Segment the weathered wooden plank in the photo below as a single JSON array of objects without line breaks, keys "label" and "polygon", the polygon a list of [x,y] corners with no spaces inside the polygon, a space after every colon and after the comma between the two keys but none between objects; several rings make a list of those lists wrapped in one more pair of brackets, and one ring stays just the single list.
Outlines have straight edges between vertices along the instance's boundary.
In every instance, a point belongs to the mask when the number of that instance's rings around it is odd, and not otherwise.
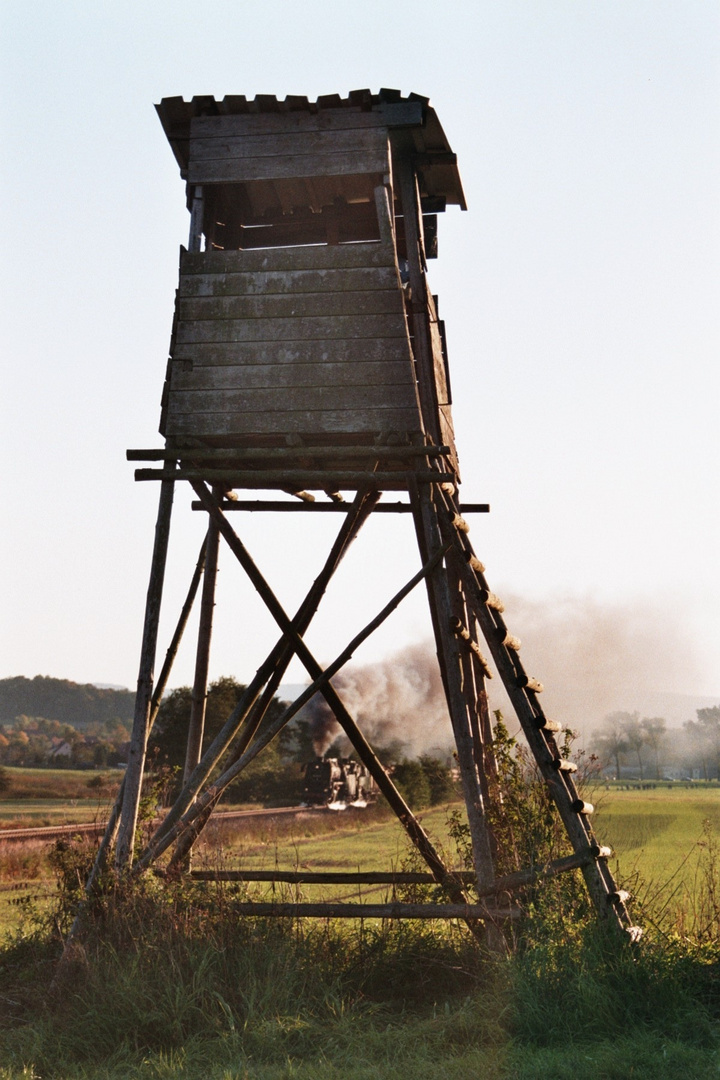
[{"label": "weathered wooden plank", "polygon": [[[407,443],[402,445],[373,445],[361,444],[349,445],[305,444],[294,446],[217,448],[195,447],[180,454],[177,448],[127,449],[126,456],[127,461],[152,461],[175,462],[181,457],[183,461],[231,464],[258,462],[295,465],[308,459],[333,463],[355,459],[371,462],[447,457],[451,449],[446,446],[431,446]],[[561,730],[559,725],[552,730]]]},{"label": "weathered wooden plank", "polygon": [[300,318],[314,316],[340,316],[396,314],[404,319],[403,295],[399,289],[287,294],[270,294],[247,296],[205,297],[179,298],[177,305],[178,318],[186,322],[207,320]]},{"label": "weathered wooden plank", "polygon": [[[230,500],[222,504],[223,512],[251,512],[294,513],[300,512],[321,513],[347,513],[348,503],[320,502],[307,503],[299,501],[259,500]],[[389,514],[393,513],[408,514],[413,510],[408,503],[401,502],[387,503],[378,504],[373,513]],[[466,513],[488,513],[490,509],[489,504],[465,504],[460,508]],[[193,501],[190,508],[194,511],[204,510],[201,502]]]},{"label": "weathered wooden plank", "polygon": [[400,288],[399,277],[393,266],[329,269],[282,271],[251,271],[244,273],[231,273],[188,275],[181,275],[179,292],[181,297],[228,296],[246,295],[319,293],[352,291],[356,292]]},{"label": "weathered wooden plank", "polygon": [[203,390],[170,390],[168,405],[168,415],[245,411],[250,412],[303,412],[330,409],[342,409],[363,411],[369,408],[411,408],[415,403],[415,391],[409,380],[402,385],[326,386],[305,386],[284,388]]},{"label": "weathered wooden plank", "polygon": [[[174,475],[177,480],[218,484],[238,489],[245,488],[252,490],[276,489],[286,490],[290,488],[302,497],[307,495],[305,489],[322,490],[356,489],[365,486],[372,486],[377,490],[407,490],[407,473],[401,469],[387,472],[326,469],[321,470],[303,469],[296,470],[284,469],[277,470],[257,469],[250,471],[235,468],[191,467],[181,467]],[[169,469],[135,469],[134,479],[139,482],[153,482],[167,480]],[[420,484],[436,484],[442,482],[438,471],[418,470],[413,473],[413,478]],[[306,497],[303,501],[311,502]]]},{"label": "weathered wooden plank", "polygon": [[366,111],[350,107],[334,110],[322,110],[316,113],[302,112],[269,113],[195,117],[190,121],[191,137],[235,137],[245,135],[274,134],[290,132],[339,131],[355,129],[421,124],[423,118],[421,102],[403,102]]},{"label": "weathered wooden plank", "polygon": [[434,374],[438,405],[450,405],[447,382],[445,361],[443,353],[441,336],[436,322],[430,320],[429,324]]},{"label": "weathered wooden plank", "polygon": [[[289,871],[275,870],[193,870],[190,875],[194,880],[215,881],[278,882],[294,884],[436,884],[434,875],[420,871],[405,872],[391,871]],[[577,853],[524,869],[496,879],[492,886],[481,891],[480,896],[490,897],[499,893],[519,889],[551,877],[589,865],[598,857],[609,857],[613,852],[608,848],[589,847],[585,852]],[[473,871],[452,870],[453,877],[464,884],[472,884],[477,881]],[[383,509],[384,503],[374,507],[374,512]]]},{"label": "weathered wooden plank", "polygon": [[178,361],[186,361],[195,366],[262,366],[269,364],[277,367],[285,364],[308,363],[346,363],[407,361],[411,356],[408,337],[315,340],[270,342],[264,341],[229,343],[177,343],[173,352],[173,358]]},{"label": "weathered wooden plank", "polygon": [[273,364],[234,366],[202,366],[189,371],[180,364],[173,366],[171,378],[171,392],[185,390],[299,387],[340,387],[374,385],[379,386],[406,385],[414,387],[414,377],[409,359],[404,361],[344,363]]},{"label": "weathered wooden plank", "polygon": [[391,247],[378,241],[330,245],[324,244],[286,248],[269,248],[257,250],[217,251],[194,253],[181,249],[180,276],[195,274],[220,274],[257,271],[278,272],[303,269],[336,269],[378,266],[396,266],[395,255]]},{"label": "weathered wooden plank", "polygon": [[267,157],[224,159],[205,161],[189,161],[188,180],[189,184],[234,183],[267,180],[370,174],[384,174],[388,172],[389,162],[387,149],[383,150],[377,148],[363,151],[331,154],[310,154]]},{"label": "weathered wooden plank", "polygon": [[167,437],[178,439],[189,436],[213,439],[259,434],[311,434],[315,436],[337,434],[382,434],[392,432],[415,434],[422,430],[417,409],[378,408],[365,410],[334,410],[256,414],[244,412],[239,413],[169,414],[167,422]]},{"label": "weathered wooden plank", "polygon": [[190,342],[221,342],[276,341],[322,339],[336,339],[341,340],[363,338],[388,337],[405,338],[407,333],[403,317],[396,315],[349,315],[324,317],[235,320],[179,321],[176,333],[176,342],[181,345]]},{"label": "weathered wooden plank", "polygon": [[519,909],[509,908],[498,909],[476,904],[417,904],[397,903],[381,904],[359,903],[281,903],[246,902],[233,902],[234,915],[249,917],[312,918],[391,919],[494,919],[516,919],[522,914]]},{"label": "weathered wooden plank", "polygon": [[329,155],[352,152],[382,152],[387,146],[387,132],[380,127],[349,130],[290,132],[257,135],[251,134],[231,135],[192,136],[190,143],[190,163],[223,159],[256,158],[281,156],[306,157],[312,155]]}]

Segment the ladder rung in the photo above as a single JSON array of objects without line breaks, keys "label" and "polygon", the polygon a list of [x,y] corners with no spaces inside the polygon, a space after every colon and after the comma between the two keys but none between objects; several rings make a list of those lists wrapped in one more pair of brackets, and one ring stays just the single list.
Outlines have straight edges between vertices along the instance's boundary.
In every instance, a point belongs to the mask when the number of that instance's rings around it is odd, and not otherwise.
[{"label": "ladder rung", "polygon": [[503,602],[493,593],[487,590],[483,589],[481,595],[486,606],[500,613],[504,612],[505,608]]},{"label": "ladder rung", "polygon": [[577,799],[572,802],[572,809],[577,813],[583,815],[590,815],[594,812],[594,808],[593,804],[586,802],[581,799]]},{"label": "ladder rung", "polygon": [[613,849],[608,846],[602,846],[596,845],[593,849],[593,854],[595,858],[610,858],[613,853]]},{"label": "ladder rung", "polygon": [[[535,693],[542,693],[544,689],[544,685],[538,680],[532,677],[525,675],[523,675],[518,678],[518,685],[523,688],[534,692]],[[558,730],[562,730],[560,727]]]},{"label": "ladder rung", "polygon": [[626,890],[619,889],[613,892],[609,893],[607,898],[609,903],[626,903],[631,899],[631,894]]},{"label": "ladder rung", "polygon": [[464,533],[469,533],[470,529],[469,525],[460,514],[453,514],[451,521],[451,524],[458,530]]},{"label": "ladder rung", "polygon": [[548,734],[553,734],[561,732],[563,729],[563,725],[556,721],[548,719],[543,716],[537,717],[536,722],[538,729]]},{"label": "ladder rung", "polygon": [[521,647],[521,642],[518,638],[504,630],[500,630],[501,640],[502,644],[507,648],[517,652]]},{"label": "ladder rung", "polygon": [[469,565],[473,571],[477,574],[485,574],[485,566],[474,554],[470,554],[468,561]]},{"label": "ladder rung", "polygon": [[632,944],[639,942],[643,934],[643,929],[637,925],[624,928],[629,937]]},{"label": "ladder rung", "polygon": [[555,770],[568,773],[573,773],[577,771],[577,765],[574,763],[566,759],[558,758],[553,761],[552,765]]}]

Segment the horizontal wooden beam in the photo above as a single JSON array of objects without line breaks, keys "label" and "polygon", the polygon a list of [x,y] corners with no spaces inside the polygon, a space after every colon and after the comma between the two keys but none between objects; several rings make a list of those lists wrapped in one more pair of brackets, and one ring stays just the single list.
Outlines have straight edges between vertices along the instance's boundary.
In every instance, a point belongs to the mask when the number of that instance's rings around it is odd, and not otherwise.
[{"label": "horizontal wooden beam", "polygon": [[[309,504],[275,500],[259,501],[237,500],[222,502],[222,512],[242,511],[253,512],[278,512],[283,513],[304,512],[327,513],[346,513],[349,505],[330,502]],[[406,514],[413,512],[410,504],[402,502],[380,503],[374,508],[373,513],[389,514],[393,513]],[[462,512],[466,514],[475,513],[490,513],[490,505],[485,503],[461,505]],[[196,511],[205,509],[199,501],[195,499],[192,503],[192,509]]]},{"label": "horizontal wooden beam", "polygon": [[448,446],[383,445],[379,446],[323,446],[302,445],[295,447],[209,448],[176,448],[128,449],[125,454],[128,461],[174,461],[186,459],[194,461],[221,460],[226,464],[230,461],[271,460],[294,460],[300,458],[368,458],[373,460],[392,459],[410,457],[431,457],[446,456],[451,452]]},{"label": "horizontal wooden beam", "polygon": [[[433,875],[426,872],[359,871],[355,872],[337,871],[233,870],[193,870],[190,876],[195,881],[259,882],[294,884],[375,885],[438,884]],[[585,853],[567,856],[499,878],[489,887],[480,891],[480,897],[490,897],[499,893],[508,892],[531,885],[542,879],[580,868],[598,858],[609,858],[613,850],[606,847],[588,848]],[[463,884],[472,884],[478,879],[473,871],[452,871],[452,876]],[[158,871],[158,876],[163,876],[163,871]]]},{"label": "horizontal wooden beam", "polygon": [[488,919],[492,920],[516,918],[522,913],[515,908],[491,909],[479,904],[420,904],[398,903],[381,904],[349,903],[275,903],[242,902],[233,904],[233,915],[256,917],[386,919],[461,919],[465,920]]},{"label": "horizontal wooden beam", "polygon": [[333,407],[314,410],[290,410],[286,412],[256,413],[247,410],[239,413],[223,409],[208,413],[169,414],[164,434],[170,443],[182,443],[188,440],[211,440],[217,445],[229,445],[234,441],[262,439],[268,437],[276,440],[295,435],[305,438],[358,437],[364,441],[380,433],[402,432],[411,437],[421,436],[421,421],[416,402],[411,408],[384,407],[359,409]]},{"label": "horizontal wooden beam", "polygon": [[310,247],[264,249],[251,251],[230,251],[182,252],[180,264],[181,278],[189,274],[217,274],[240,273],[258,271],[273,272],[302,269],[340,269],[358,267],[383,266],[395,267],[395,257],[393,249],[378,241]]},{"label": "horizontal wooden beam", "polygon": [[[329,485],[334,489],[351,489],[368,485],[378,490],[406,490],[407,480],[404,472],[342,472],[337,470],[317,471],[298,469],[245,471],[229,468],[209,468],[181,468],[176,470],[154,469],[137,469],[134,474],[136,481],[188,480],[212,483],[223,483],[240,488],[263,489],[275,486],[319,489],[324,491]],[[447,479],[446,475],[430,470],[413,471],[413,476],[419,483],[441,483]]]}]

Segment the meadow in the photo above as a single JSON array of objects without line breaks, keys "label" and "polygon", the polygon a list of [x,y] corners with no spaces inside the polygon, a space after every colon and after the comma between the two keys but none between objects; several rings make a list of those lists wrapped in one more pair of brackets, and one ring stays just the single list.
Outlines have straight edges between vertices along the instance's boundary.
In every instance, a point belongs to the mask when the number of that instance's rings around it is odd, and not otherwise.
[{"label": "meadow", "polygon": [[[35,883],[49,888],[45,901],[14,904],[0,955],[0,1080],[107,1080],[179,1078],[186,1080],[468,1080],[627,1080],[699,1080],[720,1074],[720,910],[707,896],[720,894],[720,862],[714,854],[714,831],[720,823],[720,790],[716,787],[593,790],[598,835],[615,846],[621,874],[638,896],[637,918],[647,929],[639,948],[615,948],[589,915],[581,888],[548,886],[547,896],[516,934],[507,957],[488,954],[458,924],[239,920],[232,905],[245,896],[245,886],[171,885],[149,877],[129,894],[114,890],[98,903],[81,942],[61,969],[58,963],[88,848],[67,846],[53,860],[59,888],[42,853]],[[307,812],[297,818],[261,819],[216,828],[198,853],[195,865],[365,870],[407,865],[409,854],[400,828],[381,806],[363,813]],[[452,856],[446,807],[422,812],[423,825]],[[334,888],[333,896],[356,899],[358,891]]]}]

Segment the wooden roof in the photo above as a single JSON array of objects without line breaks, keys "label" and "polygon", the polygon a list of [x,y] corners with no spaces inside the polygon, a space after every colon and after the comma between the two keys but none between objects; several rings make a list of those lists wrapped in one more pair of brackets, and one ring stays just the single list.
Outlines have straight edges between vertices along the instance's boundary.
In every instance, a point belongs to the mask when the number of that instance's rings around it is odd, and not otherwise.
[{"label": "wooden roof", "polygon": [[301,113],[318,115],[320,125],[323,113],[345,111],[349,128],[353,127],[353,114],[373,112],[390,129],[404,129],[412,140],[423,196],[466,209],[465,199],[455,157],[437,117],[427,98],[413,93],[404,98],[398,90],[382,89],[377,95],[365,90],[351,91],[345,99],[336,94],[321,96],[314,103],[306,97],[288,96],[283,101],[271,95],[258,95],[252,100],[237,95],[227,96],[219,101],[210,96],[197,96],[187,102],[181,97],[164,98],[156,108],[184,178],[188,176],[191,121],[196,117],[264,114],[294,114]]}]

